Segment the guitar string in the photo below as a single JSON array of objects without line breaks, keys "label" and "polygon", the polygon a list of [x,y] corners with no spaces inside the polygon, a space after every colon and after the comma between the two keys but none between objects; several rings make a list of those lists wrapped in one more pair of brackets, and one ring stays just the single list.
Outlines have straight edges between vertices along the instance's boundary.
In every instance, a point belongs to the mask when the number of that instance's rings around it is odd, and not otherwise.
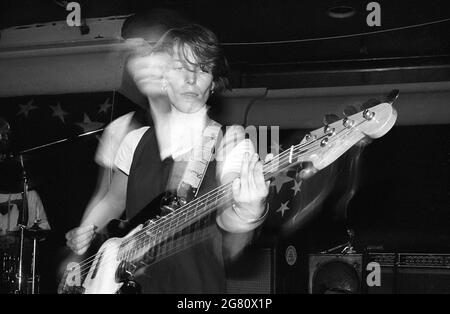
[{"label": "guitar string", "polygon": [[[151,225],[145,227],[132,235],[138,237],[134,238],[131,236],[128,238],[124,239],[120,246],[122,248],[128,245],[132,242],[133,240],[134,244],[140,240],[144,237],[149,236],[146,234],[148,231],[148,229],[153,230],[155,230],[151,228],[160,228],[168,223],[164,222],[160,225],[159,226]],[[293,145],[290,147],[294,147],[291,151],[295,151],[308,146],[312,146],[324,137],[329,136],[329,134],[324,134],[323,136],[316,138],[311,142],[303,144],[303,147],[301,147],[302,144]],[[288,154],[290,154],[291,150],[292,149],[287,149],[275,157],[271,161],[264,165],[269,167],[273,165],[269,165],[274,162],[283,158]],[[364,120],[359,123],[355,125],[354,125],[352,129],[343,129],[337,133],[336,134],[333,138],[333,141],[336,141],[339,137],[343,135],[342,132],[348,131],[347,133],[351,132],[355,129],[361,124],[365,122],[367,120]],[[90,262],[89,259],[92,259],[96,257],[98,253],[83,261],[82,261],[79,268],[85,270],[85,265]],[[229,188],[230,183],[229,183],[224,186],[217,188],[204,196],[208,199],[213,195],[213,192],[217,192],[215,190],[225,187]],[[104,260],[107,254],[108,256],[108,253],[105,248],[103,252],[103,258]],[[289,166],[290,162],[285,163],[281,162],[282,167]],[[185,210],[180,211],[180,216],[182,214],[181,213],[185,213],[188,209],[183,209]],[[273,169],[266,171],[269,172],[275,170]],[[202,203],[206,201],[204,200],[200,202],[197,203]],[[177,212],[172,212],[170,215],[174,213],[179,213]],[[308,153],[311,151],[308,151],[304,153]],[[177,217],[174,215],[170,217]],[[140,236],[136,234],[141,233]],[[216,202],[220,200],[218,199],[217,198]],[[167,237],[171,237],[173,235],[171,235]],[[158,239],[156,240],[160,241],[162,240]],[[128,254],[129,257],[132,254]],[[301,156],[303,155],[299,155],[299,157]],[[199,199],[196,200],[200,200],[200,197]],[[155,244],[158,245],[159,243]],[[210,194],[212,195],[207,195]],[[80,266],[83,265],[82,267]]]},{"label": "guitar string", "polygon": [[[215,189],[195,200],[187,205],[186,208],[181,207],[176,211],[172,212],[165,216],[161,217],[161,219],[165,219],[158,225],[149,225],[139,231],[147,233],[150,231],[154,231],[154,228],[159,229],[164,229],[167,225],[171,225],[173,221],[172,217],[173,218],[179,218],[185,214],[189,214],[190,208],[195,207],[194,211],[196,212],[200,204],[200,208],[210,201],[210,199],[217,196],[217,194],[221,194],[228,191],[232,183],[230,183]],[[279,159],[286,157],[286,155],[290,153],[290,150],[286,150],[277,156],[277,161],[275,158],[263,166],[270,169],[266,169],[266,174],[270,173],[280,167],[278,164],[280,163]],[[305,143],[303,148],[309,146],[314,146],[314,143],[320,141],[321,137],[308,143]],[[299,150],[301,144],[293,145],[293,151]],[[126,246],[129,241],[124,241],[122,247]],[[289,162],[284,164],[281,162],[282,166],[292,164]],[[219,191],[222,187],[228,190]],[[130,241],[134,240],[130,236]],[[184,227],[182,224],[180,227]],[[276,163],[274,162],[279,161]]]},{"label": "guitar string", "polygon": [[[203,241],[212,237],[214,232],[210,231],[206,231],[206,235],[203,230],[201,231],[195,231],[188,235],[194,239],[188,239],[188,241],[186,244],[186,239],[176,239],[172,241],[176,244],[170,248],[163,248],[167,251],[159,252],[154,261],[150,262],[151,263],[142,262],[142,267],[147,267],[159,262],[166,258],[195,245]],[[199,235],[195,233],[200,233]]]},{"label": "guitar string", "polygon": [[[182,224],[181,226],[176,224],[176,229],[169,232],[166,238],[162,238],[150,239],[146,242],[155,242],[153,241],[160,242],[155,244],[157,245],[168,238],[174,237],[176,233],[179,232],[184,228],[187,226]],[[361,120],[363,121],[354,125],[352,129],[344,129],[339,132],[333,139],[335,142],[338,137],[340,137],[337,135],[343,135],[339,133],[341,133],[348,130],[347,134],[348,133],[352,132],[353,129],[357,129],[357,127],[367,120]],[[169,227],[172,223],[172,222],[167,223],[163,222],[160,226],[156,226],[156,229],[164,229],[169,223]],[[324,134],[324,135],[320,137],[315,139],[311,142],[310,141],[310,146],[315,142],[319,141],[322,137],[326,137],[330,135],[331,134]],[[208,203],[209,199],[212,195],[205,195],[207,196],[206,200],[201,201],[202,205],[200,206],[204,206],[204,203]],[[120,247],[125,248],[128,244],[125,240]],[[293,146],[296,147],[295,149],[292,149],[292,151],[296,150],[300,148],[301,142],[300,144]],[[203,207],[204,213],[202,215],[206,214],[210,211],[204,207],[204,209]],[[279,154],[278,159],[284,158],[283,154]],[[139,241],[139,237],[138,239],[135,239],[133,244],[134,244]],[[150,243],[143,242],[144,247]],[[282,153],[290,153],[290,150],[287,150]],[[197,205],[195,209],[195,213],[197,211],[198,205]],[[197,220],[202,218],[197,216]],[[130,241],[132,241],[133,240],[130,236]],[[308,146],[307,142],[304,146]],[[133,250],[130,254],[134,254]],[[290,161],[287,165],[291,164],[291,162]],[[214,201],[217,203],[218,199]],[[225,196],[230,196],[226,194]],[[185,212],[189,210],[188,208]],[[224,191],[222,192],[226,192],[228,191]],[[150,226],[150,230],[152,226]],[[217,205],[213,205],[216,206],[217,208]],[[212,194],[214,193],[209,193]]]},{"label": "guitar string", "polygon": [[[175,236],[175,232],[174,234],[167,237],[167,238],[171,238],[171,237]],[[135,260],[136,258],[132,253],[131,255],[131,257],[132,255]],[[175,253],[177,250],[177,248],[172,249],[174,250]],[[103,255],[105,255],[108,253],[103,252]],[[162,243],[157,244],[159,245]],[[142,256],[137,256],[140,257]],[[159,260],[161,259],[160,257]],[[161,240],[160,241],[161,243]]]},{"label": "guitar string", "polygon": [[[192,207],[193,203],[200,203],[206,201],[201,198],[216,196],[212,193],[221,188],[227,188],[227,189],[231,186],[231,182],[217,188],[213,190],[209,193],[197,199],[193,200],[194,201],[188,204]],[[269,164],[277,162],[281,162],[276,159],[282,159],[287,156],[290,152],[290,150],[286,150],[281,153],[268,162],[266,166],[272,166]],[[314,142],[318,142],[320,139],[319,137],[311,142],[303,144],[304,147],[300,147],[302,144],[295,145],[294,150],[302,149],[308,146],[313,146]],[[188,212],[190,210],[181,208],[178,211],[170,213],[169,215],[162,217],[168,217],[170,218],[175,216],[172,214],[177,214],[180,216]],[[89,259],[93,259],[98,254],[94,254],[89,258],[81,262],[79,266],[83,266],[88,262],[90,262]],[[124,240],[122,247],[126,246],[129,242],[134,239],[130,238]],[[142,229],[141,228],[140,232],[146,232],[154,230]],[[272,169],[269,169],[268,172],[273,171],[277,166],[273,165]],[[149,227],[159,227],[163,224],[157,226],[153,225],[149,225]],[[219,191],[218,193],[228,192],[228,190],[223,191]],[[135,236],[137,235],[137,231],[134,235]],[[283,167],[285,165],[281,163]],[[207,195],[211,193],[213,195]],[[135,238],[134,241],[138,241]],[[289,163],[285,164],[288,165]]]},{"label": "guitar string", "polygon": [[[153,225],[151,225],[147,226],[138,232],[142,231],[146,233],[150,232],[148,231],[153,231],[152,228],[156,228],[157,231],[162,231],[157,229],[163,229],[169,225],[170,227],[174,219],[171,221],[171,218],[178,218],[188,212],[189,212],[189,206],[187,206],[187,207],[184,211],[182,207],[177,211],[176,212],[172,212],[173,216],[169,216],[169,215],[162,217],[163,220],[166,216],[168,218],[157,226]],[[200,209],[203,205],[203,210],[205,209],[204,205],[209,202],[211,197],[216,197],[217,199],[217,195],[214,195],[214,190],[204,195],[207,198],[205,199],[198,198],[197,204],[188,203],[191,205],[191,204],[195,206],[195,210],[193,211],[197,212],[198,206],[200,202]],[[323,137],[326,137],[330,135],[328,134],[324,134],[324,135],[320,137],[313,140],[313,141],[309,143],[305,143],[304,146],[314,146],[313,144],[316,142],[320,141]],[[288,150],[286,150],[282,153],[278,155],[278,159],[281,159],[285,157],[284,155],[290,154],[291,151],[289,148]],[[293,151],[300,149],[300,147],[301,143],[297,145],[293,145],[294,148],[292,150]],[[186,226],[182,224],[180,225],[176,223],[175,227],[179,229],[186,227]],[[122,247],[126,247],[129,242],[128,241],[124,241],[121,246]],[[274,171],[274,167],[271,167],[273,168],[266,171],[265,170],[266,173],[270,173]],[[344,129],[333,137],[336,139],[341,132],[346,130],[348,129]],[[283,168],[285,165],[289,165],[293,162],[289,162],[285,164],[281,163]],[[227,190],[223,191],[219,191],[218,193],[220,194],[226,192],[230,192]],[[170,234],[180,231],[176,229],[171,232],[168,233]],[[139,241],[136,239],[132,239],[132,237],[130,237],[129,241]],[[162,239],[162,240],[157,238],[157,240],[162,241],[166,239]],[[268,162],[268,165],[264,165],[269,167],[271,166]],[[275,168],[279,168],[281,166],[275,166]],[[229,189],[229,186],[226,186],[227,189]],[[195,217],[195,212],[194,214]]]},{"label": "guitar string", "polygon": [[[140,236],[139,234],[134,240],[132,237],[125,239],[123,243],[122,242],[121,247],[125,247],[127,245],[132,241],[134,241],[134,244],[140,240],[140,238],[147,236],[147,234],[142,234],[142,232]],[[273,159],[267,164],[267,166],[271,167],[270,163],[276,161],[276,159],[281,159],[285,157],[288,153],[290,154],[291,149],[288,149],[281,153]],[[349,131],[348,133],[352,131],[352,129],[344,129],[335,135],[333,139],[335,142],[339,136],[339,135],[343,135],[341,133],[345,131]],[[313,146],[313,144],[319,141],[322,137],[321,137],[314,139],[312,142],[304,144],[304,147],[309,146]],[[298,150],[302,144],[301,143],[297,145],[293,145],[294,149],[291,150],[293,151]],[[208,198],[207,199],[211,197],[214,191],[214,190],[207,194],[212,194],[210,195],[204,195]],[[292,163],[289,162],[285,163],[281,163],[282,167],[283,167]],[[108,253],[105,248],[103,252],[103,257],[105,257]],[[149,225],[150,229],[155,227],[157,228],[161,228],[161,226],[159,226]],[[330,134],[326,134],[322,136],[325,137],[329,135]],[[173,236],[172,235],[170,235],[165,238],[169,238]],[[160,242],[161,242],[161,239],[155,239]],[[163,226],[167,223],[163,222],[162,226]],[[128,257],[132,255],[133,254],[128,254]],[[145,230],[145,228],[140,230],[141,231]],[[357,124],[357,126],[361,124],[363,121],[361,123]],[[352,127],[356,129],[356,126]],[[132,235],[134,236],[138,233],[134,234]],[[97,254],[93,256],[94,258]],[[220,200],[218,198],[218,200],[216,202]],[[200,202],[203,203],[204,201]],[[160,243],[156,244],[157,245]]]},{"label": "guitar string", "polygon": [[[82,275],[84,275],[86,268],[90,268],[90,265],[87,265],[97,256],[98,252],[97,253],[79,263],[79,267]],[[208,198],[213,195],[215,191],[221,188],[228,188],[224,191],[219,191],[219,193],[228,192],[228,189],[231,185],[231,181],[225,185],[219,187],[213,190],[209,194],[213,194],[211,195],[205,195],[197,199],[193,202],[200,203],[205,200],[200,201],[204,196],[208,196]],[[290,150],[285,150],[270,161],[266,164],[269,166],[277,161],[282,164],[279,160],[287,156],[288,153],[290,153]],[[132,240],[135,242],[139,241],[139,237],[134,239],[133,240],[131,235],[130,238],[126,238],[120,247],[124,247],[129,244]],[[171,217],[174,217],[174,213],[180,214],[178,216],[185,214],[188,210],[181,208],[180,207],[180,211],[170,213]],[[308,146],[313,146],[314,143],[319,141],[321,139],[315,139],[311,142],[303,144],[302,149]],[[140,230],[142,237],[147,235],[141,233],[146,233],[150,230],[144,228]],[[293,149],[295,150],[300,149],[301,143],[294,146],[300,146]],[[103,257],[109,254],[104,249],[103,253]],[[149,225],[149,227],[161,227],[159,226]],[[275,169],[275,164],[273,168],[269,171],[272,171]],[[193,206],[192,201],[189,205]],[[132,235],[136,236],[138,232]]]},{"label": "guitar string", "polygon": [[[275,157],[272,161],[274,161],[276,157],[278,159],[282,159],[288,152],[289,154],[291,150],[287,150]],[[348,130],[349,129],[344,129],[338,133],[337,134],[334,138],[333,140],[336,141],[336,140],[342,132],[347,130],[349,131],[348,133],[352,131],[352,129]],[[132,239],[132,237],[129,238],[131,239],[126,239],[125,238],[124,243],[129,241],[126,240],[133,240],[134,244],[140,240],[138,235],[137,239]],[[315,139],[311,142],[304,145],[305,146],[310,146],[316,142],[320,140],[320,138],[316,139]],[[176,232],[171,232],[174,234],[167,236],[164,240],[158,239],[156,239],[160,242],[166,240],[166,238],[169,238],[175,235]],[[293,145],[295,149],[292,149],[292,151],[297,150],[300,148],[301,144],[297,144],[299,145]],[[287,164],[282,163],[283,166],[291,164],[291,162],[285,163]],[[128,258],[134,254],[134,252],[131,252],[131,254],[128,254]],[[103,256],[107,254],[107,252],[103,252]],[[324,137],[329,135],[330,134],[325,134]],[[120,247],[125,247],[127,244],[124,245]],[[145,234],[141,234],[142,236],[146,236]],[[357,124],[357,126],[361,124],[363,121],[361,123]],[[356,126],[352,127],[356,129]],[[208,198],[212,195],[210,195],[206,198]],[[154,227],[153,225],[149,227]],[[156,244],[159,245],[160,243]],[[133,258],[136,259],[136,257]]]}]

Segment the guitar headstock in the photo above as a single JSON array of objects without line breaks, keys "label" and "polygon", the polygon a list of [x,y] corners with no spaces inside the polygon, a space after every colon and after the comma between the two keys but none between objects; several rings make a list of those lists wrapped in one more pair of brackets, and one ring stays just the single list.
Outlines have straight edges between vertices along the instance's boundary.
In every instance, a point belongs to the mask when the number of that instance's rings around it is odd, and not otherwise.
[{"label": "guitar headstock", "polygon": [[[276,171],[268,171],[267,175],[270,176],[270,172],[278,172],[304,162],[310,163],[314,172],[322,169],[329,165],[342,155],[354,145],[366,138],[378,138],[384,135],[392,128],[396,121],[397,117],[397,113],[392,104],[398,96],[398,91],[396,90],[389,94],[388,99],[384,102],[364,108],[362,111],[349,115],[342,119],[326,125],[307,134],[300,143],[289,148],[284,151],[273,160],[277,163]],[[274,169],[273,165],[267,169]]]},{"label": "guitar headstock", "polygon": [[305,146],[312,142],[315,148],[309,156],[307,155],[304,161],[310,161],[316,169],[320,170],[333,162],[354,145],[367,137],[373,139],[378,138],[384,135],[392,128],[396,121],[397,117],[397,112],[393,107],[391,102],[384,102],[354,114],[315,130],[306,135],[300,144]]}]

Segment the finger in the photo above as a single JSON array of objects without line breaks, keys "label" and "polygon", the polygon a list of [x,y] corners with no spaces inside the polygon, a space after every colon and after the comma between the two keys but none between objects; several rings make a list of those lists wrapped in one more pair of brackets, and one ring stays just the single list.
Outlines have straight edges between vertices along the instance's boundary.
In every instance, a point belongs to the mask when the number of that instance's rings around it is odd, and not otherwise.
[{"label": "finger", "polygon": [[266,155],[265,160],[266,163],[270,161],[274,158],[274,154],[270,153]]},{"label": "finger", "polygon": [[76,242],[77,243],[73,246],[78,250],[85,248],[87,246],[89,246],[92,241],[93,237],[89,237],[91,238],[86,238],[80,241]]},{"label": "finger", "polygon": [[67,246],[72,249],[72,251],[76,252],[78,254],[82,254],[81,250],[82,251],[85,252],[90,245],[92,241],[92,237],[91,239],[87,239],[84,241],[75,243],[71,241],[68,241]]},{"label": "finger", "polygon": [[249,188],[253,189],[256,187],[255,176],[255,167],[259,159],[259,158],[258,154],[254,154],[251,159],[249,167],[249,176],[248,180]]},{"label": "finger", "polygon": [[266,189],[267,187],[264,179],[262,163],[260,162],[258,162],[255,167],[254,176],[255,185],[258,191],[262,193],[260,194],[264,194],[266,193]]},{"label": "finger", "polygon": [[86,232],[82,234],[76,236],[69,240],[74,244],[74,245],[78,247],[81,243],[83,243],[87,241],[91,241],[95,234],[95,233],[91,231],[92,232]]},{"label": "finger", "polygon": [[95,230],[97,227],[95,225],[91,224],[87,225],[82,225],[79,227],[75,229],[72,229],[76,231],[76,234],[79,234],[92,231],[96,231]]},{"label": "finger", "polygon": [[241,181],[239,178],[237,178],[233,181],[232,186],[232,190],[233,198],[235,201],[239,201],[240,199]]},{"label": "finger", "polygon": [[249,154],[250,153],[246,152],[243,159],[241,170],[240,183],[241,189],[241,193],[247,193],[248,189],[248,184],[249,164]]},{"label": "finger", "polygon": [[80,249],[76,250],[73,251],[78,255],[81,255],[85,253],[89,247],[90,246],[86,246]]}]

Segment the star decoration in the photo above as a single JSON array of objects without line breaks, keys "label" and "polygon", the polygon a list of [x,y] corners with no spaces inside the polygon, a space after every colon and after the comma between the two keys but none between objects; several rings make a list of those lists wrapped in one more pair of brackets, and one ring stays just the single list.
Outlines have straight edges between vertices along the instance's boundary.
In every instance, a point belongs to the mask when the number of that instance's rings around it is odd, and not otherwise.
[{"label": "star decoration", "polygon": [[277,176],[276,176],[271,184],[276,186],[277,193],[279,193],[281,189],[284,184],[294,180],[294,179],[286,175],[288,174],[284,172],[285,173],[281,173]]},{"label": "star decoration", "polygon": [[295,197],[297,193],[301,191],[301,186],[303,181],[301,180],[297,182],[298,181],[294,179],[294,186],[290,188],[293,190],[294,190],[294,197]]},{"label": "star decoration", "polygon": [[286,205],[290,202],[288,201],[284,203],[281,203],[281,207],[279,209],[278,208],[276,212],[281,212],[281,216],[283,217],[284,216],[284,212],[290,209],[289,208],[289,207]]},{"label": "star decoration", "polygon": [[110,98],[107,98],[105,102],[102,104],[100,106],[99,114],[103,112],[106,113],[107,113],[108,110],[112,107],[112,103],[109,103]]},{"label": "star decoration", "polygon": [[84,133],[96,130],[102,127],[104,124],[100,122],[91,121],[87,114],[85,112],[83,122],[76,123],[78,126],[82,128]]},{"label": "star decoration", "polygon": [[34,101],[32,98],[26,105],[18,105],[20,106],[20,110],[17,114],[17,115],[21,115],[22,113],[27,118],[30,111],[35,109],[39,107],[32,105]]},{"label": "star decoration", "polygon": [[64,123],[65,123],[64,116],[68,114],[68,113],[64,111],[61,107],[60,102],[58,102],[56,106],[50,106],[53,112],[52,115],[52,117],[57,117]]}]

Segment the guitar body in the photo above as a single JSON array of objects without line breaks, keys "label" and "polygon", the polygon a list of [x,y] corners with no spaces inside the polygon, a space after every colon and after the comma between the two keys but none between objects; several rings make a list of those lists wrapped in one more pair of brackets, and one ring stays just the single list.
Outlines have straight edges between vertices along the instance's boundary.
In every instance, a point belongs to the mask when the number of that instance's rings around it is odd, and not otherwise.
[{"label": "guitar body", "polygon": [[[72,255],[68,264],[62,281],[59,288],[59,293],[94,294],[113,294],[117,293],[126,294],[135,294],[140,292],[140,288],[138,284],[132,280],[133,272],[136,267],[129,263],[125,263],[119,259],[119,249],[125,240],[131,237],[142,228],[143,224],[159,215],[164,214],[164,206],[178,206],[176,198],[172,194],[164,193],[156,198],[135,216],[129,220],[125,220],[115,219],[111,220],[105,228],[105,237],[108,238],[100,247],[89,249],[85,255],[95,254],[89,259],[89,265],[83,265],[81,268],[76,265],[81,258]],[[90,269],[84,274],[86,268]],[[75,268],[71,268],[74,263]]]},{"label": "guitar body", "polygon": [[113,294],[118,292],[122,286],[124,284],[117,281],[116,274],[121,262],[117,258],[119,247],[124,238],[112,238],[108,240],[101,246],[94,259],[87,275],[83,282],[84,294]]},{"label": "guitar body", "polygon": [[111,229],[109,235],[114,236],[113,230],[118,236],[127,235],[123,237],[111,237],[103,243],[93,256],[87,259],[90,262],[79,262],[81,257],[71,254],[70,261],[67,265],[66,269],[57,292],[63,294],[114,294],[118,293],[125,294],[134,294],[140,291],[138,284],[132,280],[132,265],[125,263],[119,259],[119,248],[126,240],[143,227],[139,226],[130,232],[128,232],[128,225],[126,221],[116,220],[112,220],[107,227]]}]

